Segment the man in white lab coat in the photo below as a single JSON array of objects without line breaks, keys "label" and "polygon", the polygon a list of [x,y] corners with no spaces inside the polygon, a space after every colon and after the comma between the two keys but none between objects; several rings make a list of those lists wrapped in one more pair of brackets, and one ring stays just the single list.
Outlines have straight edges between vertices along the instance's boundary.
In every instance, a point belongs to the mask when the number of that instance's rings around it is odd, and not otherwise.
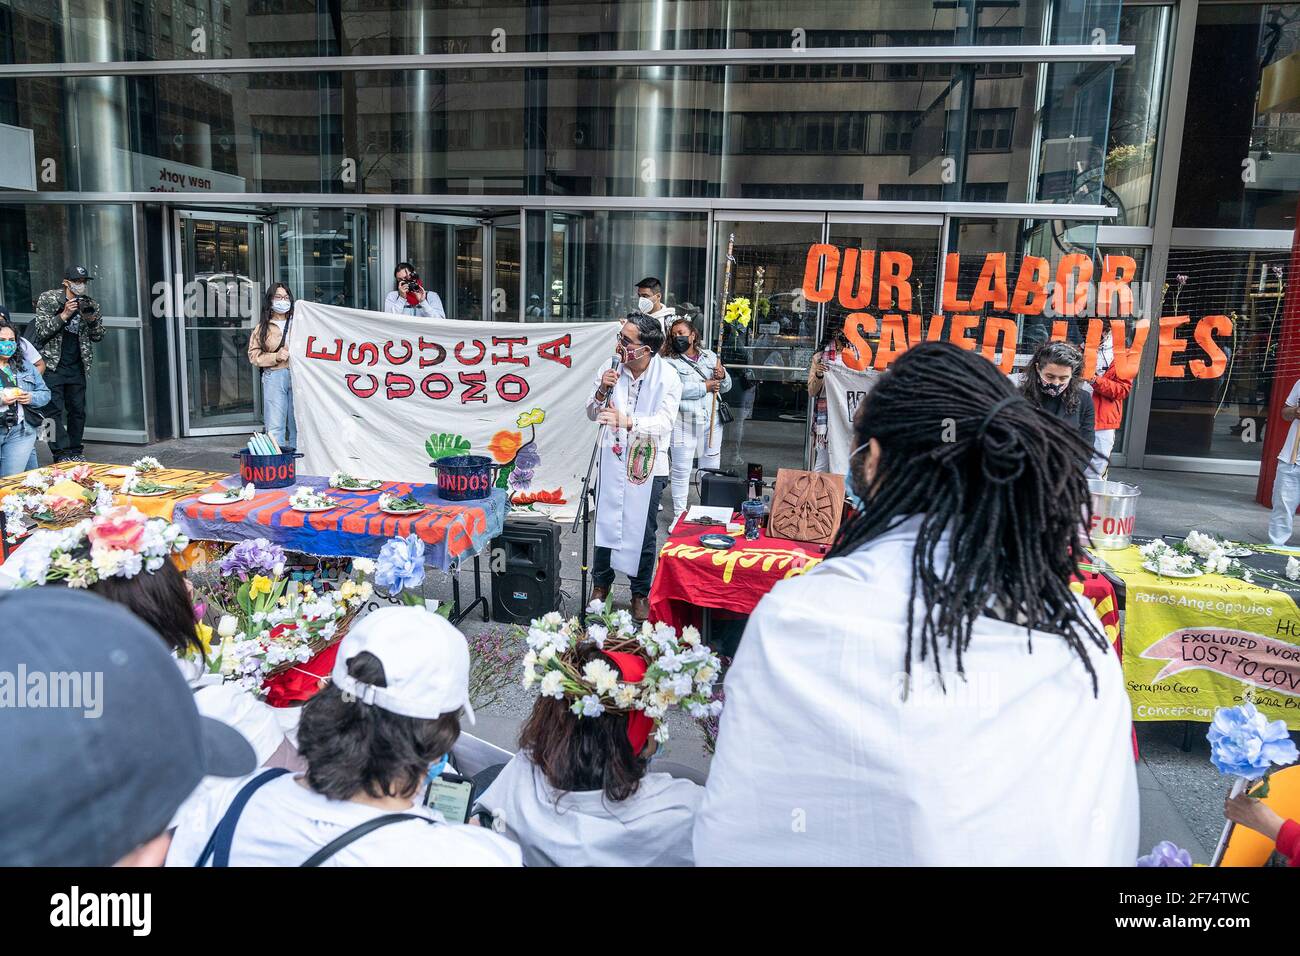
[{"label": "man in white lab coat", "polygon": [[779,583],[753,613],[726,681],[727,704],[693,838],[696,865],[1134,865],[1137,856],[1138,806],[1129,703],[1120,666],[1089,604],[1069,587],[1082,548],[1077,529],[1089,496],[1084,473],[1091,451],[1074,432],[1027,403],[988,360],[945,343],[925,343],[905,352],[868,395],[855,427],[852,477],[865,509],[842,529],[829,558],[804,575]]},{"label": "man in white lab coat", "polygon": [[617,345],[618,366],[597,372],[587,417],[603,426],[597,488],[596,524],[592,600],[606,600],[617,570],[628,575],[632,594],[632,614],[638,620],[646,620],[655,560],[658,506],[669,477],[668,449],[681,395],[681,379],[658,355],[665,337],[658,320],[642,313],[631,313],[620,328]]}]

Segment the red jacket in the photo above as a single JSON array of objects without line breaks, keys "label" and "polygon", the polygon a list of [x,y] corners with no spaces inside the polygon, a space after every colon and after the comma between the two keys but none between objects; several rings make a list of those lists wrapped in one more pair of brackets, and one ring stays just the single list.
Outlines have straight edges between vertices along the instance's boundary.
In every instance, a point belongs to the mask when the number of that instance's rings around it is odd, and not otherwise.
[{"label": "red jacket", "polygon": [[1102,376],[1092,382],[1092,396],[1095,412],[1094,431],[1117,430],[1122,423],[1124,403],[1132,390],[1133,380],[1121,378],[1118,373],[1118,366],[1112,364]]}]

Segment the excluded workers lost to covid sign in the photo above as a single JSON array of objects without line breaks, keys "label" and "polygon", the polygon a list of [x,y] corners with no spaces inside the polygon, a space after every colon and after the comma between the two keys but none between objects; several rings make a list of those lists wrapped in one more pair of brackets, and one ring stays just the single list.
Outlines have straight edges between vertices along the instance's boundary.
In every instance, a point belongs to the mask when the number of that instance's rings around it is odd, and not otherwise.
[{"label": "excluded workers lost to covid sign", "polygon": [[[1150,318],[1134,319],[1134,280],[1138,269],[1132,256],[1104,255],[1099,275],[1091,257],[1075,253],[1064,255],[1054,269],[1047,258],[1026,255],[1014,275],[1009,274],[1007,253],[989,253],[983,257],[978,277],[968,298],[959,298],[958,283],[963,258],[957,252],[946,255],[941,313],[928,315],[914,310],[925,305],[913,302],[912,258],[908,253],[845,248],[819,243],[808,249],[802,292],[809,302],[835,302],[848,311],[843,332],[858,352],[843,357],[850,368],[883,370],[908,347],[923,341],[948,341],[997,362],[1004,373],[1013,371],[1019,335],[1016,317],[1035,317],[1051,322],[1050,339],[1067,340],[1071,324],[1086,323],[1084,378],[1092,378],[1105,327],[1111,329],[1117,375],[1136,378],[1142,353],[1150,336]],[[1194,321],[1190,315],[1161,316],[1158,323],[1156,377],[1161,378],[1216,378],[1224,375],[1228,356],[1219,342],[1232,339],[1233,323],[1227,315],[1207,315]],[[1184,356],[1192,343],[1200,348]]]}]

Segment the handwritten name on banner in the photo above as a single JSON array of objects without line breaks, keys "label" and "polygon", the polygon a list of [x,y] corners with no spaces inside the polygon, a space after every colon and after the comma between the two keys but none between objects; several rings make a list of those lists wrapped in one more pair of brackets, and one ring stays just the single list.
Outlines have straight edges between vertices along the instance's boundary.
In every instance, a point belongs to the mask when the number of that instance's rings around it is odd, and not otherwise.
[{"label": "handwritten name on banner", "polygon": [[559,506],[576,500],[596,431],[584,414],[597,370],[606,365],[613,349],[614,323],[554,323],[460,322],[363,311],[300,301],[296,306],[289,343],[300,451],[299,473],[325,475],[341,469],[359,477],[418,482],[434,482],[433,462],[448,454],[488,455],[496,467],[493,483],[506,490],[512,501]]},{"label": "handwritten name on banner", "polygon": [[[1014,318],[985,314],[985,309],[1008,316],[1039,316],[1051,320],[1050,340],[1067,340],[1071,323],[1085,322],[1083,376],[1091,379],[1096,367],[1096,354],[1107,328],[1111,333],[1117,375],[1135,378],[1152,327],[1149,317],[1134,320],[1136,261],[1128,255],[1104,255],[1099,276],[1092,258],[1079,252],[1062,256],[1055,269],[1045,257],[1025,255],[1012,284],[1006,252],[986,254],[973,289],[965,299],[958,295],[961,254],[946,255],[940,312],[926,317],[924,304],[914,302],[912,283],[913,259],[908,253],[847,248],[816,242],[808,250],[801,292],[809,302],[836,302],[847,311],[843,332],[858,354],[845,354],[845,362],[854,368],[884,370],[905,350],[923,341],[947,341],[996,361],[1005,374],[1013,370],[1021,328]],[[1156,378],[1215,378],[1224,375],[1228,357],[1220,341],[1232,342],[1233,320],[1227,315],[1205,315],[1193,324],[1190,314],[1163,316],[1158,319]],[[1183,355],[1193,344],[1199,348],[1190,355]]]}]

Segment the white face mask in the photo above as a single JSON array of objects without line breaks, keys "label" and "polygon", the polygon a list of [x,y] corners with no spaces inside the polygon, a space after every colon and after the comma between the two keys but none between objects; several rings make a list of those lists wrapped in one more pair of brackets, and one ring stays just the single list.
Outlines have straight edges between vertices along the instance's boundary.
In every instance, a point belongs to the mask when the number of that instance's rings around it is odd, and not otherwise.
[{"label": "white face mask", "polygon": [[272,309],[277,313],[284,314],[290,311],[291,307],[291,303],[287,300],[282,300],[278,299],[272,301]]},{"label": "white face mask", "polygon": [[85,282],[79,283],[72,283],[70,287],[72,292],[76,295],[81,295],[85,293],[87,287]]},{"label": "white face mask", "polygon": [[645,314],[650,314],[654,307],[653,300],[644,296],[640,296],[638,299],[638,311],[639,311]]}]

